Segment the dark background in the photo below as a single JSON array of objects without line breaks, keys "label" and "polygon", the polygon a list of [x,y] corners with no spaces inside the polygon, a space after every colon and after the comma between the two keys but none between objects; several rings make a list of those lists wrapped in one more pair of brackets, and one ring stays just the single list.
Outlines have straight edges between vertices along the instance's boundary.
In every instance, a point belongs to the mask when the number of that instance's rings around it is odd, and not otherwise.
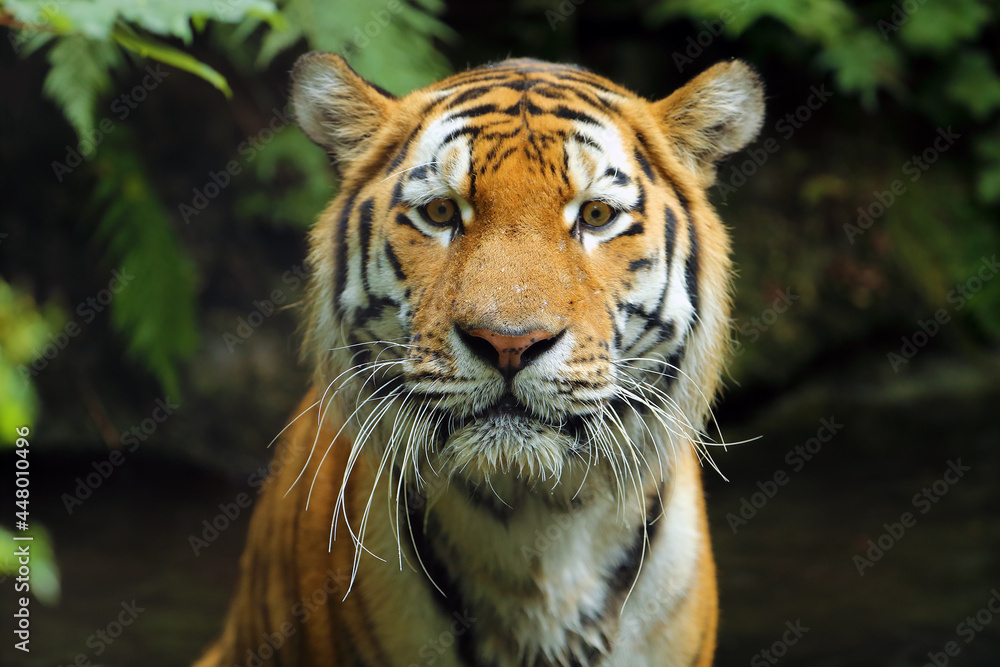
[{"label": "dark background", "polygon": [[[952,641],[961,652],[938,664],[1000,665],[1000,617],[986,607],[1000,608],[1000,461],[996,413],[1000,398],[1000,284],[986,267],[999,248],[997,4],[915,2],[896,30],[884,27],[903,3],[681,3],[675,2],[447,2],[438,17],[451,30],[432,45],[454,71],[512,55],[579,63],[656,100],[718,60],[739,56],[758,68],[767,88],[768,119],[754,150],[773,137],[779,147],[760,164],[747,166],[747,151],[724,163],[712,199],[732,231],[737,262],[736,352],[716,414],[726,441],[754,440],[714,452],[725,479],[708,468],[705,477],[719,570],[722,611],[717,665],[770,664],[762,655],[796,622],[810,629],[779,658],[785,665],[926,665]],[[52,167],[78,139],[58,108],[39,93],[48,68],[42,51],[23,59],[0,47],[0,195],[0,274],[60,331],[68,321],[83,322],[75,308],[106,287],[117,264],[115,234],[101,232],[110,202],[134,199],[133,218],[154,200],[186,262],[196,340],[170,363],[175,381],[135,351],[135,333],[116,325],[112,308],[95,316],[32,381],[39,411],[32,430],[32,522],[47,527],[62,586],[58,603],[32,603],[32,654],[11,649],[12,579],[0,583],[0,664],[64,666],[82,654],[95,665],[186,665],[218,630],[233,583],[250,512],[245,511],[196,555],[189,541],[241,493],[256,496],[252,477],[269,459],[268,445],[308,386],[308,371],[297,362],[300,287],[290,277],[303,261],[308,226],[337,188],[320,149],[309,147],[295,127],[281,128],[250,162],[238,148],[266,128],[286,102],[288,69],[315,41],[301,39],[264,67],[248,66],[211,27],[185,48],[226,75],[235,94],[229,101],[205,83],[175,69],[108,135],[93,158],[58,182]],[[232,159],[243,171],[188,223],[180,208]],[[145,610],[99,656],[90,637],[133,601]],[[142,83],[147,63],[128,62],[98,103],[98,117],[109,116],[116,96]],[[66,498],[117,450],[121,464],[69,513]],[[284,303],[237,345],[230,335],[276,293]],[[914,180],[911,164],[947,130],[959,136]],[[858,235],[859,207],[870,210],[899,180],[906,189]],[[9,353],[17,312],[0,308],[0,337]],[[162,423],[150,421],[159,400],[178,405]],[[150,433],[133,448],[122,436],[145,425]],[[936,482],[958,464],[969,469],[952,483]],[[2,470],[14,469],[13,449],[0,449]],[[735,12],[724,33],[715,35],[723,11]],[[138,192],[115,174],[142,175]],[[807,105],[817,89],[831,94],[824,104]],[[906,511],[915,519],[904,531],[894,526]],[[13,507],[0,515],[0,525],[12,528]],[[979,612],[980,631],[962,624]],[[822,420],[839,426],[829,439]]]}]

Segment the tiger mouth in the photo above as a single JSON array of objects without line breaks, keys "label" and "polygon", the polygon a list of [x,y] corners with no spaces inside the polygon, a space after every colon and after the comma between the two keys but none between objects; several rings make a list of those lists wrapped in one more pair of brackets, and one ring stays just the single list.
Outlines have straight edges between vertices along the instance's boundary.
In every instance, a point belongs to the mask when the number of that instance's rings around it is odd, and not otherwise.
[{"label": "tiger mouth", "polygon": [[538,415],[511,394],[507,393],[493,404],[469,414],[454,417],[447,430],[448,436],[466,426],[493,422],[498,424],[521,425],[527,429],[547,428],[564,434],[578,441],[584,432],[586,415],[566,415],[561,418],[555,418]]}]

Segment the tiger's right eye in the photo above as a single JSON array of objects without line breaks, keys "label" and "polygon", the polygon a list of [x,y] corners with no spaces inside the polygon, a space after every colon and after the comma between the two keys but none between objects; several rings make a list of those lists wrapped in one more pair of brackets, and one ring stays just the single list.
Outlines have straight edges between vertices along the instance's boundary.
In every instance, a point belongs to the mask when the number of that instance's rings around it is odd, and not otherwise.
[{"label": "tiger's right eye", "polygon": [[445,198],[437,198],[419,207],[418,210],[422,217],[428,222],[434,225],[441,226],[451,226],[459,223],[459,210],[457,204],[453,200]]}]

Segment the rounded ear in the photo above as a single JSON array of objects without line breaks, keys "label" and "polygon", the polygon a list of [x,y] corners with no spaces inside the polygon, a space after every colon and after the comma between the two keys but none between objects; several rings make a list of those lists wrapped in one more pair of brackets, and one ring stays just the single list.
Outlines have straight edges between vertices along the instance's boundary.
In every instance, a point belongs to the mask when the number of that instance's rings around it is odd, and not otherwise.
[{"label": "rounded ear", "polygon": [[346,166],[363,154],[367,147],[367,139],[376,132],[389,116],[396,98],[385,90],[368,82],[355,72],[341,56],[332,53],[312,52],[299,57],[292,70],[292,107],[295,118],[306,135],[330,154],[338,171],[342,173]]},{"label": "rounded ear", "polygon": [[715,179],[714,165],[720,159],[741,149],[756,137],[763,123],[764,113],[763,87],[755,70],[743,61],[735,60],[714,65],[668,97],[653,104],[653,111],[676,155],[684,164],[703,177],[707,185]]}]

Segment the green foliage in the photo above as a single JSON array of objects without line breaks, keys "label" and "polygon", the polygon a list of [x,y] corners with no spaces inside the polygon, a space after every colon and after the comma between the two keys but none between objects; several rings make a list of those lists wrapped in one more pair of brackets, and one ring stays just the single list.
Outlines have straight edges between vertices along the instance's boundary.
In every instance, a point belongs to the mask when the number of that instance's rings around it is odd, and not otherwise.
[{"label": "green foliage", "polygon": [[95,166],[100,181],[93,200],[102,209],[96,235],[107,244],[107,266],[121,266],[120,272],[130,282],[113,298],[111,316],[113,326],[128,339],[128,352],[147,365],[160,381],[168,395],[178,395],[177,363],[191,355],[197,349],[198,333],[196,318],[196,272],[194,263],[181,248],[170,219],[147,179],[138,157],[123,147],[132,143],[124,129],[108,137],[109,149],[101,154]]},{"label": "green foliage", "polygon": [[[975,274],[985,248],[998,248],[1000,229],[995,211],[983,207],[1000,201],[1000,135],[977,124],[995,120],[1000,106],[1000,80],[992,56],[976,43],[988,25],[996,25],[996,6],[980,0],[959,0],[955,2],[880,2],[857,10],[841,0],[707,0],[664,0],[649,11],[654,21],[687,17],[704,21],[723,21],[727,36],[745,36],[763,54],[812,53],[816,65],[831,72],[838,92],[858,97],[866,108],[873,112],[884,94],[921,116],[930,127],[961,127],[961,142],[970,146],[981,158],[973,192],[968,183],[968,169],[956,171],[937,164],[888,211],[892,255],[930,304],[941,304],[952,290]],[[990,283],[968,303],[967,312],[991,337],[1000,338],[1000,286]],[[753,26],[765,17],[778,22],[787,31],[788,40],[754,41]],[[904,154],[870,185],[884,190],[897,177],[909,154]],[[874,165],[858,164],[855,179]],[[871,199],[871,187],[858,192],[863,201]],[[917,145],[911,149],[917,157],[925,147]],[[934,58],[934,72],[927,67],[928,57]],[[892,147],[893,137],[883,143]]]},{"label": "green foliage", "polygon": [[238,23],[246,19],[264,19],[277,27],[283,24],[273,3],[268,0],[164,0],[138,3],[128,0],[61,0],[57,3],[46,0],[6,0],[1,7],[31,32],[51,33],[59,36],[50,54],[51,69],[44,86],[45,93],[61,107],[81,139],[94,130],[93,108],[98,97],[110,88],[110,71],[122,64],[119,46],[145,57],[150,57],[200,76],[229,96],[231,92],[226,81],[218,72],[181,51],[154,39],[140,30],[190,42],[193,36],[192,25],[204,26],[207,20]]},{"label": "green foliage", "polygon": [[899,29],[899,38],[915,51],[926,51],[944,53],[951,51],[956,44],[975,38],[991,18],[991,10],[980,0],[951,0],[947,2],[924,2],[919,4],[917,10],[906,16],[906,20]]},{"label": "green foliage", "polygon": [[33,425],[37,416],[38,402],[28,365],[40,356],[49,334],[57,328],[57,323],[63,319],[57,308],[51,306],[41,311],[30,295],[12,286],[0,278],[0,398],[0,443],[13,443],[16,438],[15,428]]},{"label": "green foliage", "polygon": [[119,48],[112,43],[94,39],[81,35],[70,34],[56,41],[48,55],[51,69],[43,85],[43,92],[60,106],[81,139],[95,128],[95,110],[98,98],[109,91],[112,85],[111,71],[122,67],[123,59]]},{"label": "green foliage", "polygon": [[92,39],[107,40],[120,20],[156,34],[179,38],[189,44],[193,36],[192,22],[203,24],[207,20],[238,23],[248,17],[276,21],[274,4],[268,0],[147,0],[143,3],[132,0],[60,0],[56,3],[49,0],[5,0],[3,8],[22,22],[42,26],[50,26],[60,33],[78,32]]},{"label": "green foliage", "polygon": [[422,0],[415,5],[399,0],[329,0],[322,2],[311,0],[288,0],[282,4],[281,13],[288,26],[287,30],[268,34],[262,44],[260,63],[265,64],[301,39],[306,39],[311,49],[344,53],[359,73],[374,80],[391,92],[401,94],[436,80],[448,71],[448,64],[434,46],[433,38],[452,38],[452,31],[432,16],[445,8],[441,0]]},{"label": "green foliage", "polygon": [[[31,593],[42,603],[54,607],[58,602],[61,594],[60,573],[52,545],[52,539],[48,532],[35,522],[28,531],[20,532],[18,536],[34,538],[29,542],[13,543],[14,534],[0,525],[0,543],[8,547],[15,544],[31,544]],[[0,554],[0,574],[15,574],[18,570],[19,564],[14,548],[4,548]]]},{"label": "green foliage", "polygon": [[313,223],[317,215],[336,194],[330,179],[329,161],[325,153],[310,142],[301,132],[291,130],[277,133],[271,143],[259,153],[237,182],[242,191],[235,208],[236,217],[248,222],[263,213],[273,223],[306,228]]}]

